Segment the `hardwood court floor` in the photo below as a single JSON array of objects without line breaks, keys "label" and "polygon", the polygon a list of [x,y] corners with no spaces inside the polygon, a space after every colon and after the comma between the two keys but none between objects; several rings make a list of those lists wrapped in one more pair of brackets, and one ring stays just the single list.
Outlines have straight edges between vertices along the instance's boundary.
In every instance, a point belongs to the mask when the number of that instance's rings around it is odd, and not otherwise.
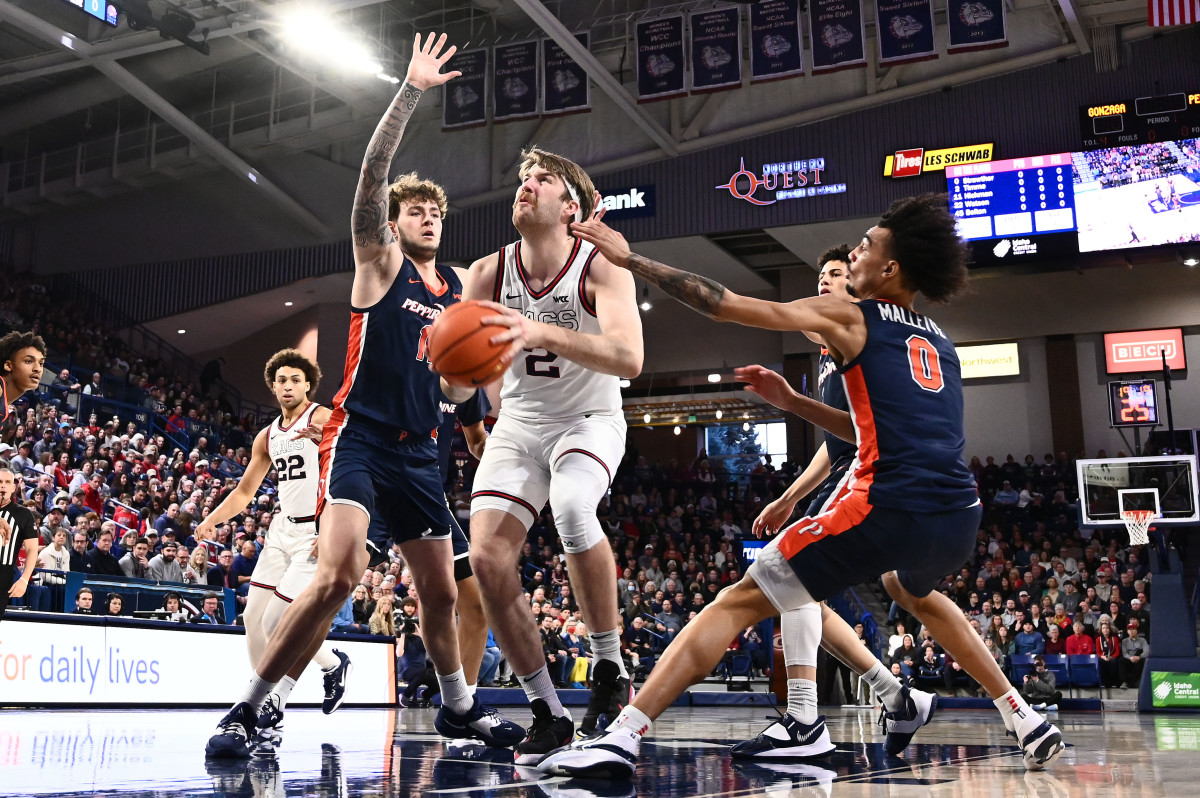
[{"label": "hardwood court floor", "polygon": [[[512,766],[511,753],[449,745],[432,731],[433,710],[342,710],[329,717],[308,709],[288,711],[284,745],[275,758],[214,766],[205,762],[202,746],[222,712],[213,710],[78,711],[4,711],[0,717],[0,795],[100,795],[125,798],[339,796],[489,796],[506,797],[675,796],[898,796],[944,797],[1190,796],[1200,793],[1200,716],[1140,715],[1134,712],[1063,713],[1056,719],[1071,746],[1049,774],[1028,774],[994,712],[945,710],[919,733],[903,758],[885,758],[874,712],[847,708],[829,710],[828,720],[837,751],[827,759],[808,764],[750,765],[732,764],[725,746],[759,731],[768,722],[761,706],[672,709],[655,725],[634,784],[541,777],[535,769]],[[507,707],[508,716],[525,723],[525,711]]]}]

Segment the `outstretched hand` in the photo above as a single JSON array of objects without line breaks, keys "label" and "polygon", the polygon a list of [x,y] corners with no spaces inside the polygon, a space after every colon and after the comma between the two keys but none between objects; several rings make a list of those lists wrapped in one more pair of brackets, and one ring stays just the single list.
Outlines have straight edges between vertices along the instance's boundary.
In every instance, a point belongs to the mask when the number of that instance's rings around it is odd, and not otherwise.
[{"label": "outstretched hand", "polygon": [[752,365],[735,369],[734,374],[739,381],[746,383],[746,390],[758,395],[774,406],[786,409],[785,405],[794,396],[794,392],[783,377],[776,372],[759,365]]},{"label": "outstretched hand", "polygon": [[787,523],[794,509],[794,505],[782,497],[773,501],[765,507],[758,517],[753,520],[752,530],[756,537],[762,538],[764,534],[772,535],[780,531]]},{"label": "outstretched hand", "polygon": [[627,242],[623,235],[602,222],[603,217],[606,209],[600,207],[589,220],[571,223],[569,230],[573,235],[596,246],[607,260],[617,266],[625,267],[631,251]]},{"label": "outstretched hand", "polygon": [[442,67],[456,53],[456,46],[452,45],[443,53],[447,37],[445,33],[435,39],[436,34],[430,31],[423,44],[421,34],[416,34],[413,56],[409,63],[405,81],[409,85],[423,91],[433,86],[441,85],[462,74],[461,71],[441,72]]}]

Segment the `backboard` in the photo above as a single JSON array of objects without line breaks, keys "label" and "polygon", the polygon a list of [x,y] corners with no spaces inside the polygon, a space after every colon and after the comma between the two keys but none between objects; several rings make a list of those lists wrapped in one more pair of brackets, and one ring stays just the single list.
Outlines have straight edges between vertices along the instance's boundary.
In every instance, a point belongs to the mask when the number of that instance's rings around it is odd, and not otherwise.
[{"label": "backboard", "polygon": [[1123,524],[1120,514],[1122,510],[1144,509],[1157,511],[1162,515],[1154,524],[1185,524],[1200,521],[1197,505],[1197,458],[1193,455],[1096,459],[1076,461],[1083,524],[1090,526]]}]

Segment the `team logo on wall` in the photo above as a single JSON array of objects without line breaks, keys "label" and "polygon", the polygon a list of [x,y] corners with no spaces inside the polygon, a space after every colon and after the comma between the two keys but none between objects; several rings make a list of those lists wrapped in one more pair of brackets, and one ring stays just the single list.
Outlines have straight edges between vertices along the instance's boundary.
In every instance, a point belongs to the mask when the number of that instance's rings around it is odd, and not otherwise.
[{"label": "team logo on wall", "polygon": [[745,161],[741,158],[738,170],[731,175],[726,183],[714,187],[727,190],[733,197],[758,206],[771,205],[778,201],[846,192],[846,183],[833,184],[825,182],[825,160],[820,158],[765,164],[759,174],[746,168]]}]

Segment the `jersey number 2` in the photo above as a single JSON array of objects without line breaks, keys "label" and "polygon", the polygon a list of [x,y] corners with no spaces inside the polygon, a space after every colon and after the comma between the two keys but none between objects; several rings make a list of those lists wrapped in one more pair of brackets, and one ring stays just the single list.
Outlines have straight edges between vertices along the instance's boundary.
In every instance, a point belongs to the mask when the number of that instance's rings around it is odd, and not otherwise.
[{"label": "jersey number 2", "polygon": [[558,366],[547,365],[558,359],[558,355],[541,348],[524,350],[530,353],[526,358],[526,371],[529,376],[553,378],[559,378],[561,374]]},{"label": "jersey number 2", "polygon": [[940,392],[944,386],[944,379],[937,349],[926,339],[918,335],[912,335],[907,339],[908,351],[912,379],[924,390],[935,393]]},{"label": "jersey number 2", "polygon": [[291,455],[286,460],[282,457],[276,459],[274,463],[276,470],[279,482],[297,479],[304,479],[306,475],[303,469],[304,461],[302,455]]}]

